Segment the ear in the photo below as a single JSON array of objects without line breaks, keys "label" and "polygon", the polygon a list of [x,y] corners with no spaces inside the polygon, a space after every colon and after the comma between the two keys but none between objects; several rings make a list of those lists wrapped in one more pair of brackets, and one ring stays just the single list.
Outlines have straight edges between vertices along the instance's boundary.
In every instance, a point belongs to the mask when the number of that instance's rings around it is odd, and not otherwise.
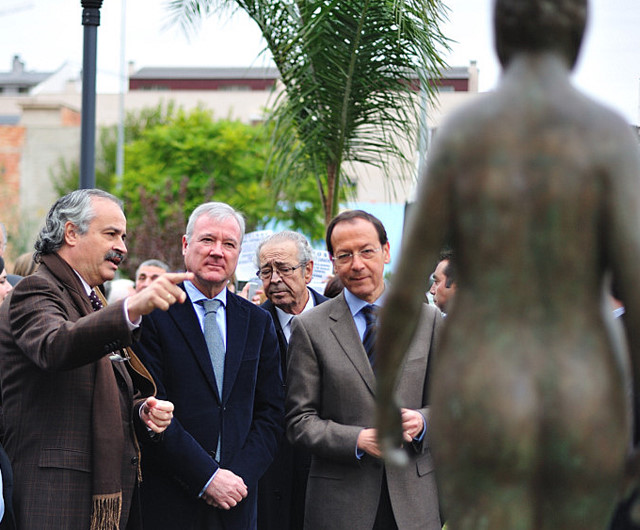
[{"label": "ear", "polygon": [[66,221],[64,229],[64,241],[68,246],[73,247],[77,245],[79,234],[76,225],[75,225],[69,221]]},{"label": "ear", "polygon": [[305,266],[304,275],[306,285],[307,284],[309,284],[313,276],[313,261],[309,261]]},{"label": "ear", "polygon": [[182,254],[183,256],[186,255],[186,251],[188,246],[186,235],[183,235],[182,238]]},{"label": "ear", "polygon": [[384,263],[387,264],[390,262],[390,245],[388,241],[384,244],[382,248],[384,260]]}]

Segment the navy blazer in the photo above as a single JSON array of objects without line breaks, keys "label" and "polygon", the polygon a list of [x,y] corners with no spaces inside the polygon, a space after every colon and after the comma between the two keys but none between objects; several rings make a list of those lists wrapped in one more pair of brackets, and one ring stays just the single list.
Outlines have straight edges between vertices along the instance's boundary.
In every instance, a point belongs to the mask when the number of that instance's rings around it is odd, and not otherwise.
[{"label": "navy blazer", "polygon": [[228,291],[226,309],[227,343],[222,402],[219,398],[207,346],[194,309],[189,299],[183,304],[175,304],[166,312],[158,310],[143,318],[141,340],[134,348],[155,379],[158,388],[157,397],[174,402],[174,419],[159,442],[143,451],[143,481],[141,489],[144,527],[162,529],[189,528],[203,501],[198,496],[218,466],[214,458],[218,438],[221,434],[221,466],[242,477],[249,490],[249,496],[229,511],[219,510],[227,528],[248,528],[255,519],[255,492],[258,480],[273,460],[283,431],[283,386],[280,374],[278,345],[272,318],[266,311]]}]

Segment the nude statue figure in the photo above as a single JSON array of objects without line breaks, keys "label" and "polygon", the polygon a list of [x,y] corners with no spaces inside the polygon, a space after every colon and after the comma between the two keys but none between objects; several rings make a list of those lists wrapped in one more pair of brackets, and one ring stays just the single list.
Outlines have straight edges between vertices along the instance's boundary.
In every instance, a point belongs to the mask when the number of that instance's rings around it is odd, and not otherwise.
[{"label": "nude statue figure", "polygon": [[[427,278],[445,242],[451,246],[458,262],[457,290],[431,371],[431,415],[427,420],[427,433],[435,460],[444,512],[451,530],[577,530],[604,529],[622,489],[625,466],[630,453],[629,393],[625,383],[624,359],[630,358],[636,377],[640,374],[640,161],[637,141],[624,119],[585,96],[572,85],[570,75],[577,58],[587,18],[587,0],[495,0],[496,49],[504,71],[496,91],[456,113],[437,131],[394,281],[382,315],[377,344],[379,423],[383,446],[390,448],[399,443],[397,410],[392,401],[394,375],[414,329]],[[623,294],[628,326],[628,354],[608,308],[606,293],[610,276]]]}]

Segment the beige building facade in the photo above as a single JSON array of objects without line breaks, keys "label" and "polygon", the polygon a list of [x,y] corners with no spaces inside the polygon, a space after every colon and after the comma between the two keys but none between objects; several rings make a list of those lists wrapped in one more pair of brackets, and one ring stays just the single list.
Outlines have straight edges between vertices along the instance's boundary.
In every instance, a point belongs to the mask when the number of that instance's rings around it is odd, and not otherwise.
[{"label": "beige building facade", "polygon": [[[81,97],[79,75],[63,67],[56,72],[31,79],[24,75],[24,65],[19,64],[22,78],[33,85],[20,87],[14,81],[12,90],[2,90],[2,80],[12,76],[0,76],[0,208],[2,219],[12,235],[21,227],[20,233],[27,239],[38,229],[47,210],[56,197],[50,174],[61,159],[79,162]],[[96,123],[98,127],[117,124],[124,105],[124,113],[172,103],[187,110],[200,106],[211,110],[214,117],[236,119],[252,124],[263,119],[264,109],[274,101],[274,93],[281,89],[276,69],[230,68],[144,68],[129,74],[129,90],[124,94],[98,94],[96,102]],[[363,165],[347,168],[357,177],[357,202],[404,204],[413,194],[419,165],[424,162],[418,153],[427,151],[416,146],[405,146],[406,156],[415,159],[415,169],[398,169],[398,177],[389,182],[379,170]],[[444,72],[439,84],[439,96],[437,104],[428,109],[425,116],[417,117],[427,125],[422,127],[425,142],[447,114],[478,96],[478,69],[473,61],[468,67],[452,68]],[[22,243],[13,237],[15,247]]]}]

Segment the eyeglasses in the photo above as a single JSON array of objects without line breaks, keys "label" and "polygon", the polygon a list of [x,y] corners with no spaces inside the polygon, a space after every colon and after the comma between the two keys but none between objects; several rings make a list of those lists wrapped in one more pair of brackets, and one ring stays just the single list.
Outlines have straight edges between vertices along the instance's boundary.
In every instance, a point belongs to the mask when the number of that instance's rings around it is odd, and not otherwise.
[{"label": "eyeglasses", "polygon": [[354,257],[357,256],[364,260],[369,260],[373,258],[377,253],[381,251],[382,247],[378,247],[376,248],[370,248],[364,249],[360,251],[354,252],[343,252],[331,257],[332,261],[340,265],[345,265],[351,263]]},{"label": "eyeglasses", "polygon": [[286,266],[276,266],[273,268],[269,267],[265,267],[258,270],[256,274],[260,279],[265,280],[271,278],[274,271],[276,271],[280,277],[289,277],[293,274],[295,270],[307,264],[303,262],[297,265],[292,267]]}]

